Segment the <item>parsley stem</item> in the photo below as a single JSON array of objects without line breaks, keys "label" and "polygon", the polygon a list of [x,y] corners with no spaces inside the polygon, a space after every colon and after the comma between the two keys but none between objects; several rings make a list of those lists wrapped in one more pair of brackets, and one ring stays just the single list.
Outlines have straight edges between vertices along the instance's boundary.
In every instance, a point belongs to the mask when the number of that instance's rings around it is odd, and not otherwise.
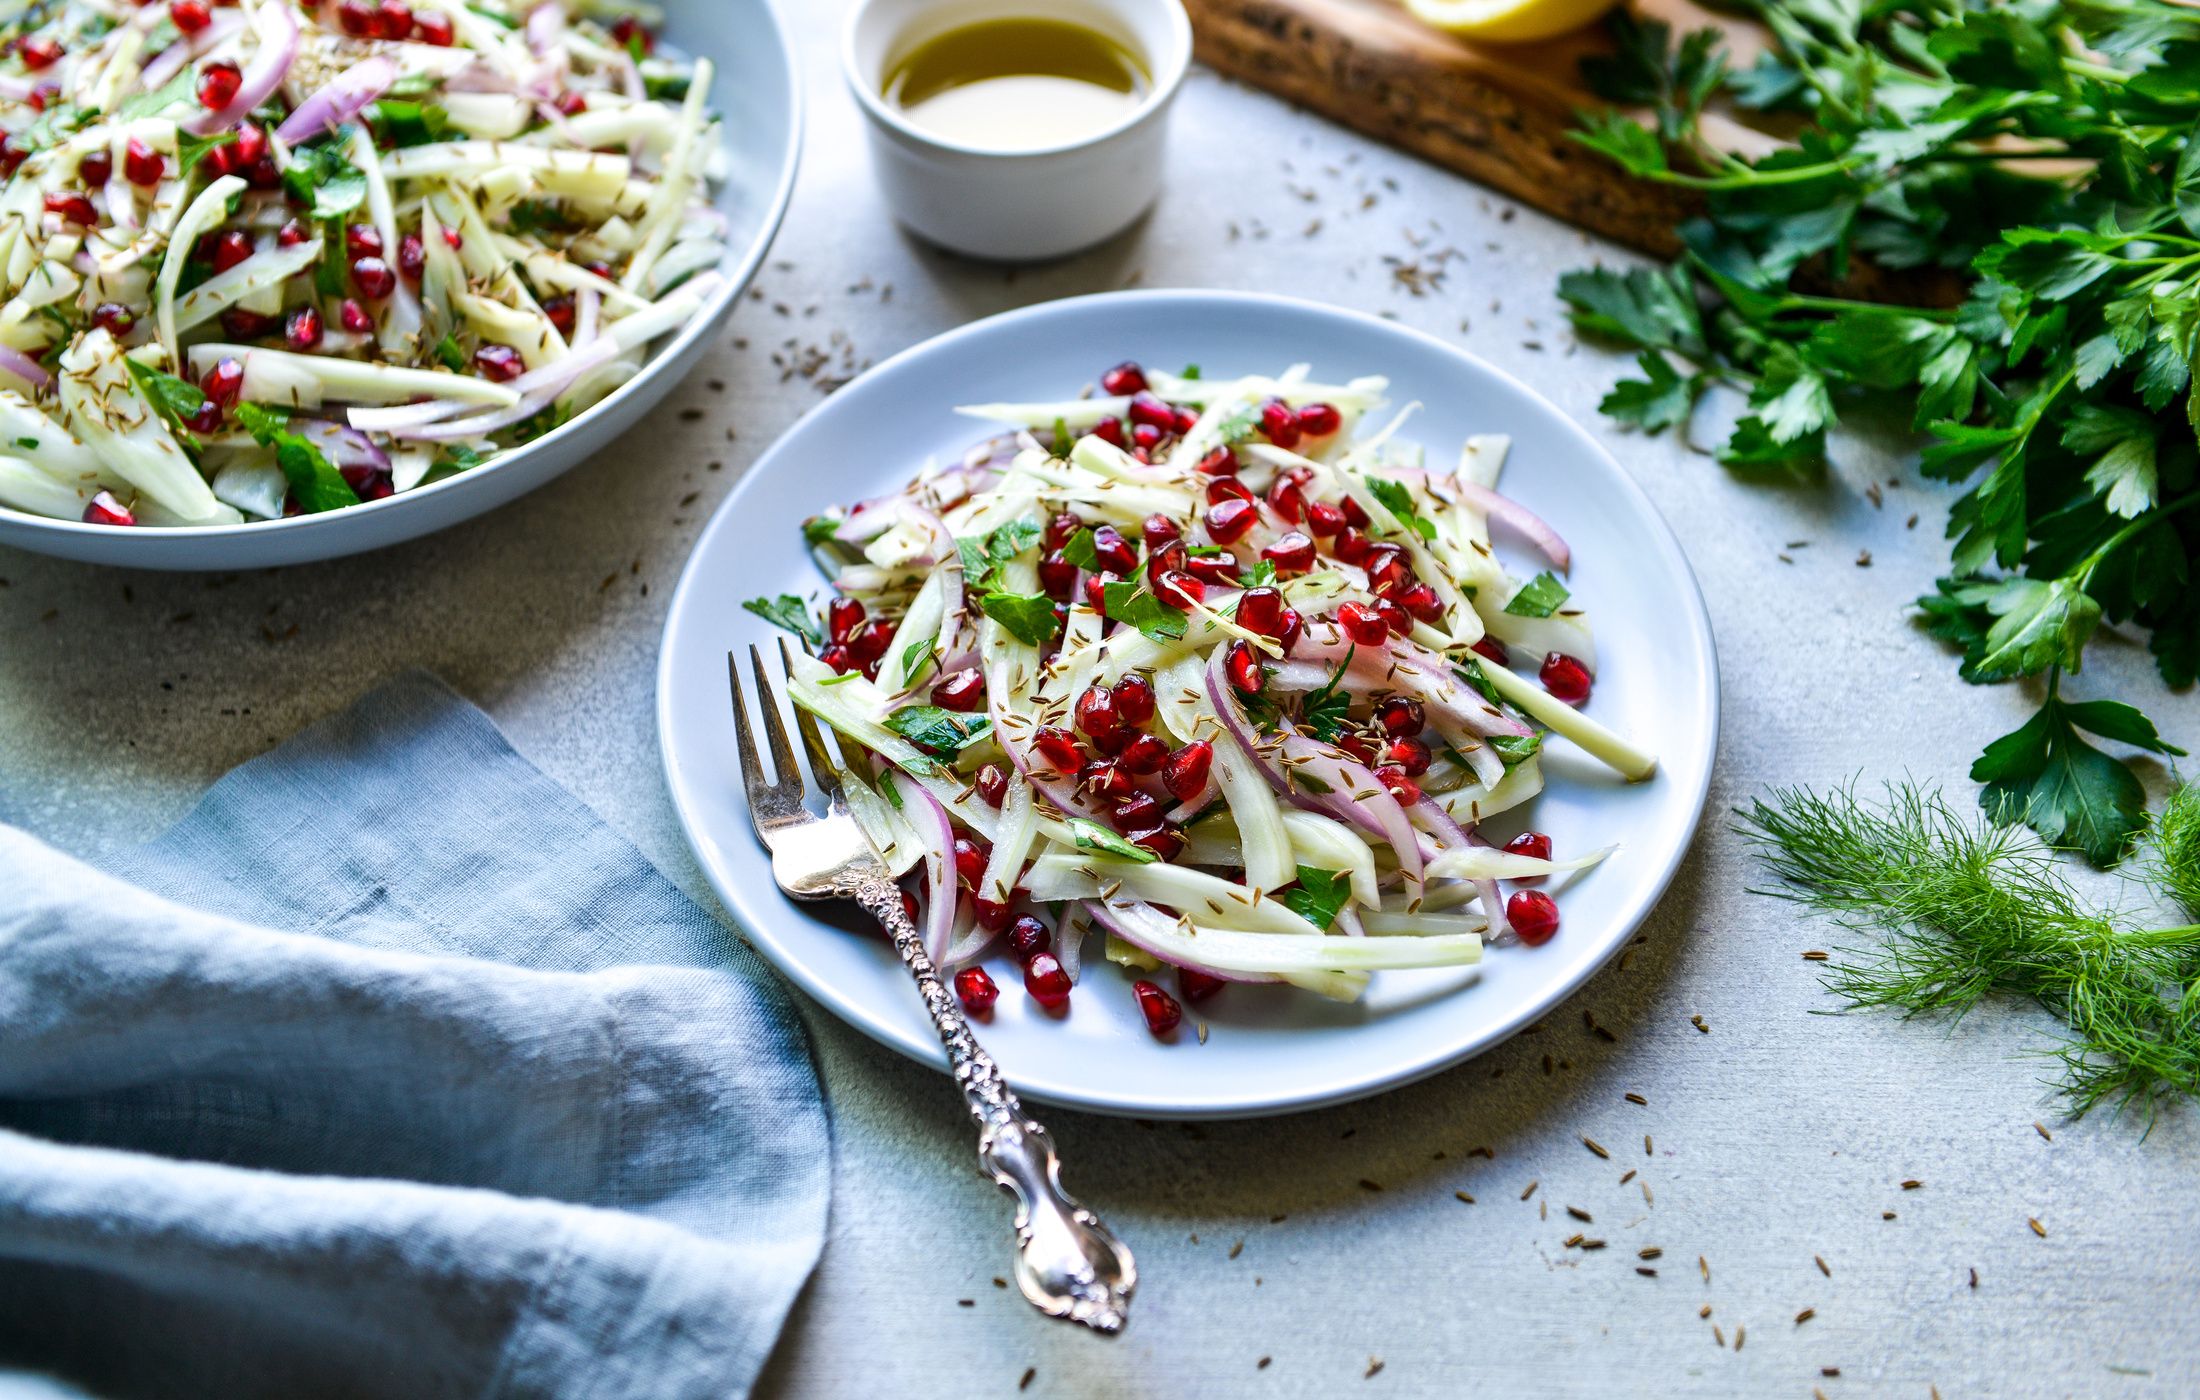
[{"label": "parsley stem", "polygon": [[2087,558],[2076,571],[2079,589],[2085,590],[2100,565],[2121,546],[2142,531],[2200,503],[2200,490],[2195,490],[2172,502],[2141,514],[2122,527]]}]

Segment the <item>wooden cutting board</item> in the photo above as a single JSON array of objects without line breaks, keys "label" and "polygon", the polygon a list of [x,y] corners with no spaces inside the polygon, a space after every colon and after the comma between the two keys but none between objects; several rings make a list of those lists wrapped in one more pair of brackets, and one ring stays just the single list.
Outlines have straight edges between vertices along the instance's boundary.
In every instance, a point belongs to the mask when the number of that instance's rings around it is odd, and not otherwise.
[{"label": "wooden cutting board", "polygon": [[[1476,46],[1430,28],[1389,0],[1185,0],[1194,28],[1196,57],[1211,67],[1446,167],[1590,231],[1650,253],[1669,257],[1680,249],[1675,229],[1697,206],[1686,193],[1626,177],[1608,162],[1565,137],[1578,109],[1604,105],[1579,82],[1578,59],[1605,46],[1601,26],[1549,41],[1517,46]],[[1767,44],[1761,29],[1682,0],[1629,0],[1638,15],[1668,22],[1676,33],[1709,26],[1725,32],[1731,63],[1746,67]],[[1771,147],[1774,139],[1724,117],[1706,115],[1706,136],[1739,154],[1758,154]]]}]

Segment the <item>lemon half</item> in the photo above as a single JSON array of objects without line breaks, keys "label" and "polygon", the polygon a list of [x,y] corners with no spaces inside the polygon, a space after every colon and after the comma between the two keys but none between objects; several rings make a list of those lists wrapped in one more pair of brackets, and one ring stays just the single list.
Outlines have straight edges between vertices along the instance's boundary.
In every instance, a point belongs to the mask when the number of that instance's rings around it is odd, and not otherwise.
[{"label": "lemon half", "polygon": [[1530,42],[1554,37],[1589,25],[1614,6],[1617,0],[1404,0],[1409,12],[1431,25],[1471,40],[1505,43]]}]

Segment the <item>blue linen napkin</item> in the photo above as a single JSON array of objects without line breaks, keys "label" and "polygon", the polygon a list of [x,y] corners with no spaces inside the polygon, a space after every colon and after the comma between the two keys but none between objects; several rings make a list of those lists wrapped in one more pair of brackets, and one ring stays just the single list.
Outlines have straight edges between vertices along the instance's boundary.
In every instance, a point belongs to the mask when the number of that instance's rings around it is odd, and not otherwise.
[{"label": "blue linen napkin", "polygon": [[321,1397],[722,1397],[746,1394],[821,1249],[828,1197],[829,1135],[806,1039],[785,994],[761,963],[587,809],[515,754],[485,716],[428,676],[405,677],[219,781],[187,818],[152,845],[93,867],[0,825],[0,1396]]}]

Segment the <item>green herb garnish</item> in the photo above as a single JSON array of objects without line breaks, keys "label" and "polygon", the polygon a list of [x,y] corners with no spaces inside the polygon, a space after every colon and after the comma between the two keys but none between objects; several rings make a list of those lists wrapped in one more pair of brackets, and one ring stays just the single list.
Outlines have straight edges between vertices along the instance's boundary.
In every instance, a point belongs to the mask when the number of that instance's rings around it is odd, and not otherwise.
[{"label": "green herb garnish", "polygon": [[1023,594],[994,591],[982,595],[978,601],[982,611],[1020,641],[1033,646],[1043,646],[1056,635],[1060,626],[1052,599],[1043,594]]},{"label": "green herb garnish", "polygon": [[1350,878],[1348,873],[1331,871],[1300,865],[1297,869],[1297,883],[1276,892],[1275,897],[1318,929],[1328,930],[1338,913],[1350,898]]},{"label": "green herb garnish", "polygon": [[234,417],[261,445],[274,448],[278,464],[290,486],[292,496],[308,514],[360,504],[360,498],[339,471],[313,442],[288,428],[288,414],[253,403],[239,403],[232,412]]},{"label": "green herb garnish", "polygon": [[1546,571],[1539,573],[1508,600],[1503,610],[1508,615],[1532,618],[1547,618],[1567,601],[1570,594],[1554,575]]},{"label": "green herb garnish", "polygon": [[917,746],[940,756],[951,756],[968,744],[982,737],[989,727],[989,722],[984,716],[971,716],[931,705],[913,705],[893,712],[885,717],[885,726]]},{"label": "green herb garnish", "polygon": [[758,597],[744,601],[741,605],[743,609],[782,629],[794,633],[814,648],[824,645],[824,633],[810,614],[805,602],[796,595],[783,594],[773,598]]}]

